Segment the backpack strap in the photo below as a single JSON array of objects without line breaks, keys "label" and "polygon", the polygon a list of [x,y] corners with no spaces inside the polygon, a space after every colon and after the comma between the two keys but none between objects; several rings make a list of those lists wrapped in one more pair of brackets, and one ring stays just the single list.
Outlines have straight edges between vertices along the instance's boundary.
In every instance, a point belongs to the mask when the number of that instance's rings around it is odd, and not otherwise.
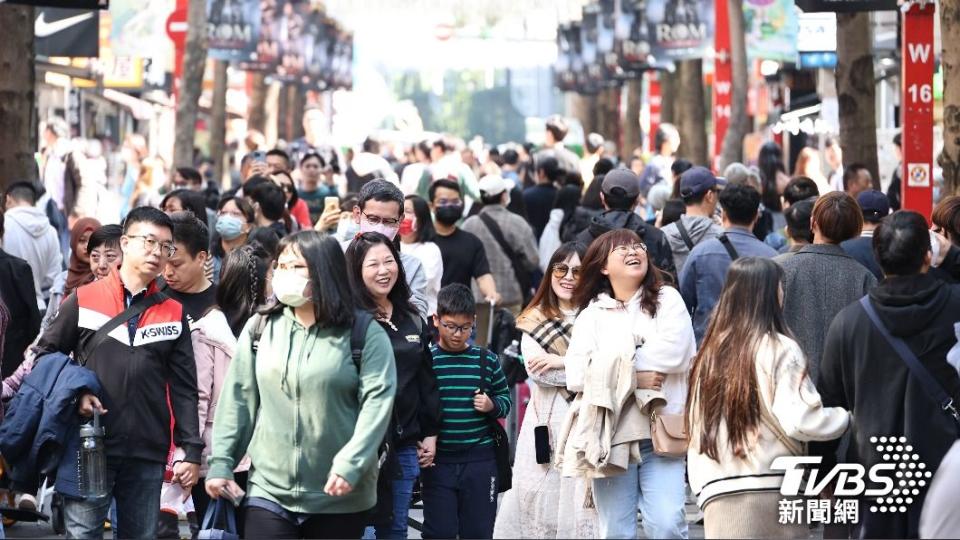
[{"label": "backpack strap", "polygon": [[253,315],[255,322],[251,334],[251,346],[254,357],[258,350],[260,341],[267,322],[267,315],[257,313]]},{"label": "backpack strap", "polygon": [[682,222],[682,217],[675,222],[679,233],[685,245],[687,246],[688,250],[692,250],[695,245],[688,231]]},{"label": "backpack strap", "polygon": [[732,261],[738,260],[739,255],[732,243],[726,232],[719,235],[718,239],[723,246],[726,250]]},{"label": "backpack strap", "polygon": [[351,357],[359,373],[361,364],[364,345],[365,345],[367,331],[370,324],[374,319],[373,314],[365,310],[355,310],[354,315],[354,322],[351,331],[350,343],[351,351]]}]

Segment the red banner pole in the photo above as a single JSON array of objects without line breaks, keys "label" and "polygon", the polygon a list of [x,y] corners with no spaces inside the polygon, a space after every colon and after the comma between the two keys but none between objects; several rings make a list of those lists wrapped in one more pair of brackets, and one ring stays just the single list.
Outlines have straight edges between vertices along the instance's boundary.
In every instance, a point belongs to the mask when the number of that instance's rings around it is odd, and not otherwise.
[{"label": "red banner pole", "polygon": [[714,129],[712,150],[714,170],[718,168],[724,138],[729,125],[731,109],[732,73],[730,53],[730,40],[729,17],[727,0],[715,0],[715,39],[714,48],[716,52],[715,59],[713,90],[713,109],[712,114]]},{"label": "red banner pole", "polygon": [[929,222],[932,211],[933,183],[933,99],[934,49],[933,45],[935,8],[933,2],[912,2],[903,14],[902,49],[902,148],[903,152],[902,189],[902,208],[916,211],[924,215]]}]

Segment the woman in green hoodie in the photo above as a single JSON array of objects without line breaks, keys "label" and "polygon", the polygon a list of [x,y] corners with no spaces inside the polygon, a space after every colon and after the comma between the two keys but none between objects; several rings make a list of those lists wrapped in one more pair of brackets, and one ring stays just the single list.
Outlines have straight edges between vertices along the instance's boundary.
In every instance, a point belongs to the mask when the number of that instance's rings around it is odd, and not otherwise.
[{"label": "woman in green hoodie", "polygon": [[245,510],[245,536],[253,538],[361,538],[367,512],[376,504],[377,452],[391,416],[396,380],[394,357],[389,338],[377,322],[370,323],[359,363],[352,359],[350,341],[354,310],[343,253],[334,239],[306,230],[283,239],[271,285],[277,300],[261,316],[267,318],[261,332],[258,315],[250,320],[240,335],[237,352],[230,366],[215,416],[212,451],[206,489],[212,499],[224,495],[237,500],[241,494],[231,472],[246,453],[252,459]]}]

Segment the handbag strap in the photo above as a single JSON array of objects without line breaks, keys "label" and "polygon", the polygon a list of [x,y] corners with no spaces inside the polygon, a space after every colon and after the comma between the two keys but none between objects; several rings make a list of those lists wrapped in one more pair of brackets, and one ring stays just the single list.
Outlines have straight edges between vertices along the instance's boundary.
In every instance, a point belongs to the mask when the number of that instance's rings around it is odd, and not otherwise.
[{"label": "handbag strap", "polygon": [[514,273],[519,283],[522,282],[521,276],[524,271],[520,263],[521,259],[521,255],[517,253],[505,238],[501,229],[494,219],[488,215],[482,213],[477,215],[485,225],[501,249],[510,261]]},{"label": "handbag strap", "polygon": [[960,435],[960,413],[954,405],[954,401],[942,386],[916,356],[902,339],[892,335],[881,321],[875,309],[869,300],[869,296],[865,296],[859,300],[871,321],[887,342],[898,354],[910,371],[912,375],[918,379],[927,393],[937,401],[941,409],[952,417]]},{"label": "handbag strap", "polygon": [[85,365],[88,357],[92,354],[114,329],[133,318],[138,316],[151,307],[167,299],[167,295],[158,291],[151,295],[141,299],[134,303],[102,325],[93,336],[77,354],[80,365]]},{"label": "handbag strap", "polygon": [[733,245],[730,239],[726,233],[723,233],[719,235],[718,239],[725,249],[730,257],[732,262],[739,258],[739,254]]},{"label": "handbag strap", "polygon": [[688,231],[682,222],[682,217],[675,222],[677,226],[678,231],[683,241],[689,250],[693,249],[695,245]]}]

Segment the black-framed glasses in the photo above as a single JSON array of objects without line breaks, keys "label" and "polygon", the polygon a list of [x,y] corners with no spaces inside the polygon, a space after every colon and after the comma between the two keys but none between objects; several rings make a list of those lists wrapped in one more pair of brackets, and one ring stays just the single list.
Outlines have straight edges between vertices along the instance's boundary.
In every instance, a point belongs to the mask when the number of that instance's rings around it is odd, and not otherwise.
[{"label": "black-framed glasses", "polygon": [[153,253],[159,248],[162,256],[169,257],[173,257],[177,251],[177,247],[171,242],[162,242],[150,236],[142,235],[124,235],[128,238],[136,238],[141,240],[145,251],[149,254]]},{"label": "black-framed glasses", "polygon": [[377,225],[382,224],[388,227],[394,228],[398,228],[400,224],[401,220],[397,218],[382,218],[378,216],[369,215],[360,210],[360,212],[364,218],[369,224],[373,225]]},{"label": "black-framed glasses", "polygon": [[471,332],[474,325],[473,323],[466,325],[457,325],[441,321],[440,324],[441,326],[455,335],[459,333]]},{"label": "black-framed glasses", "polygon": [[648,247],[643,243],[633,243],[635,244],[624,245],[620,245],[613,248],[612,252],[624,257],[631,253],[640,252],[646,253]]},{"label": "black-framed glasses", "polygon": [[557,279],[562,279],[570,274],[574,280],[578,280],[580,275],[581,267],[580,265],[572,266],[565,263],[557,263],[552,266],[552,276]]}]

